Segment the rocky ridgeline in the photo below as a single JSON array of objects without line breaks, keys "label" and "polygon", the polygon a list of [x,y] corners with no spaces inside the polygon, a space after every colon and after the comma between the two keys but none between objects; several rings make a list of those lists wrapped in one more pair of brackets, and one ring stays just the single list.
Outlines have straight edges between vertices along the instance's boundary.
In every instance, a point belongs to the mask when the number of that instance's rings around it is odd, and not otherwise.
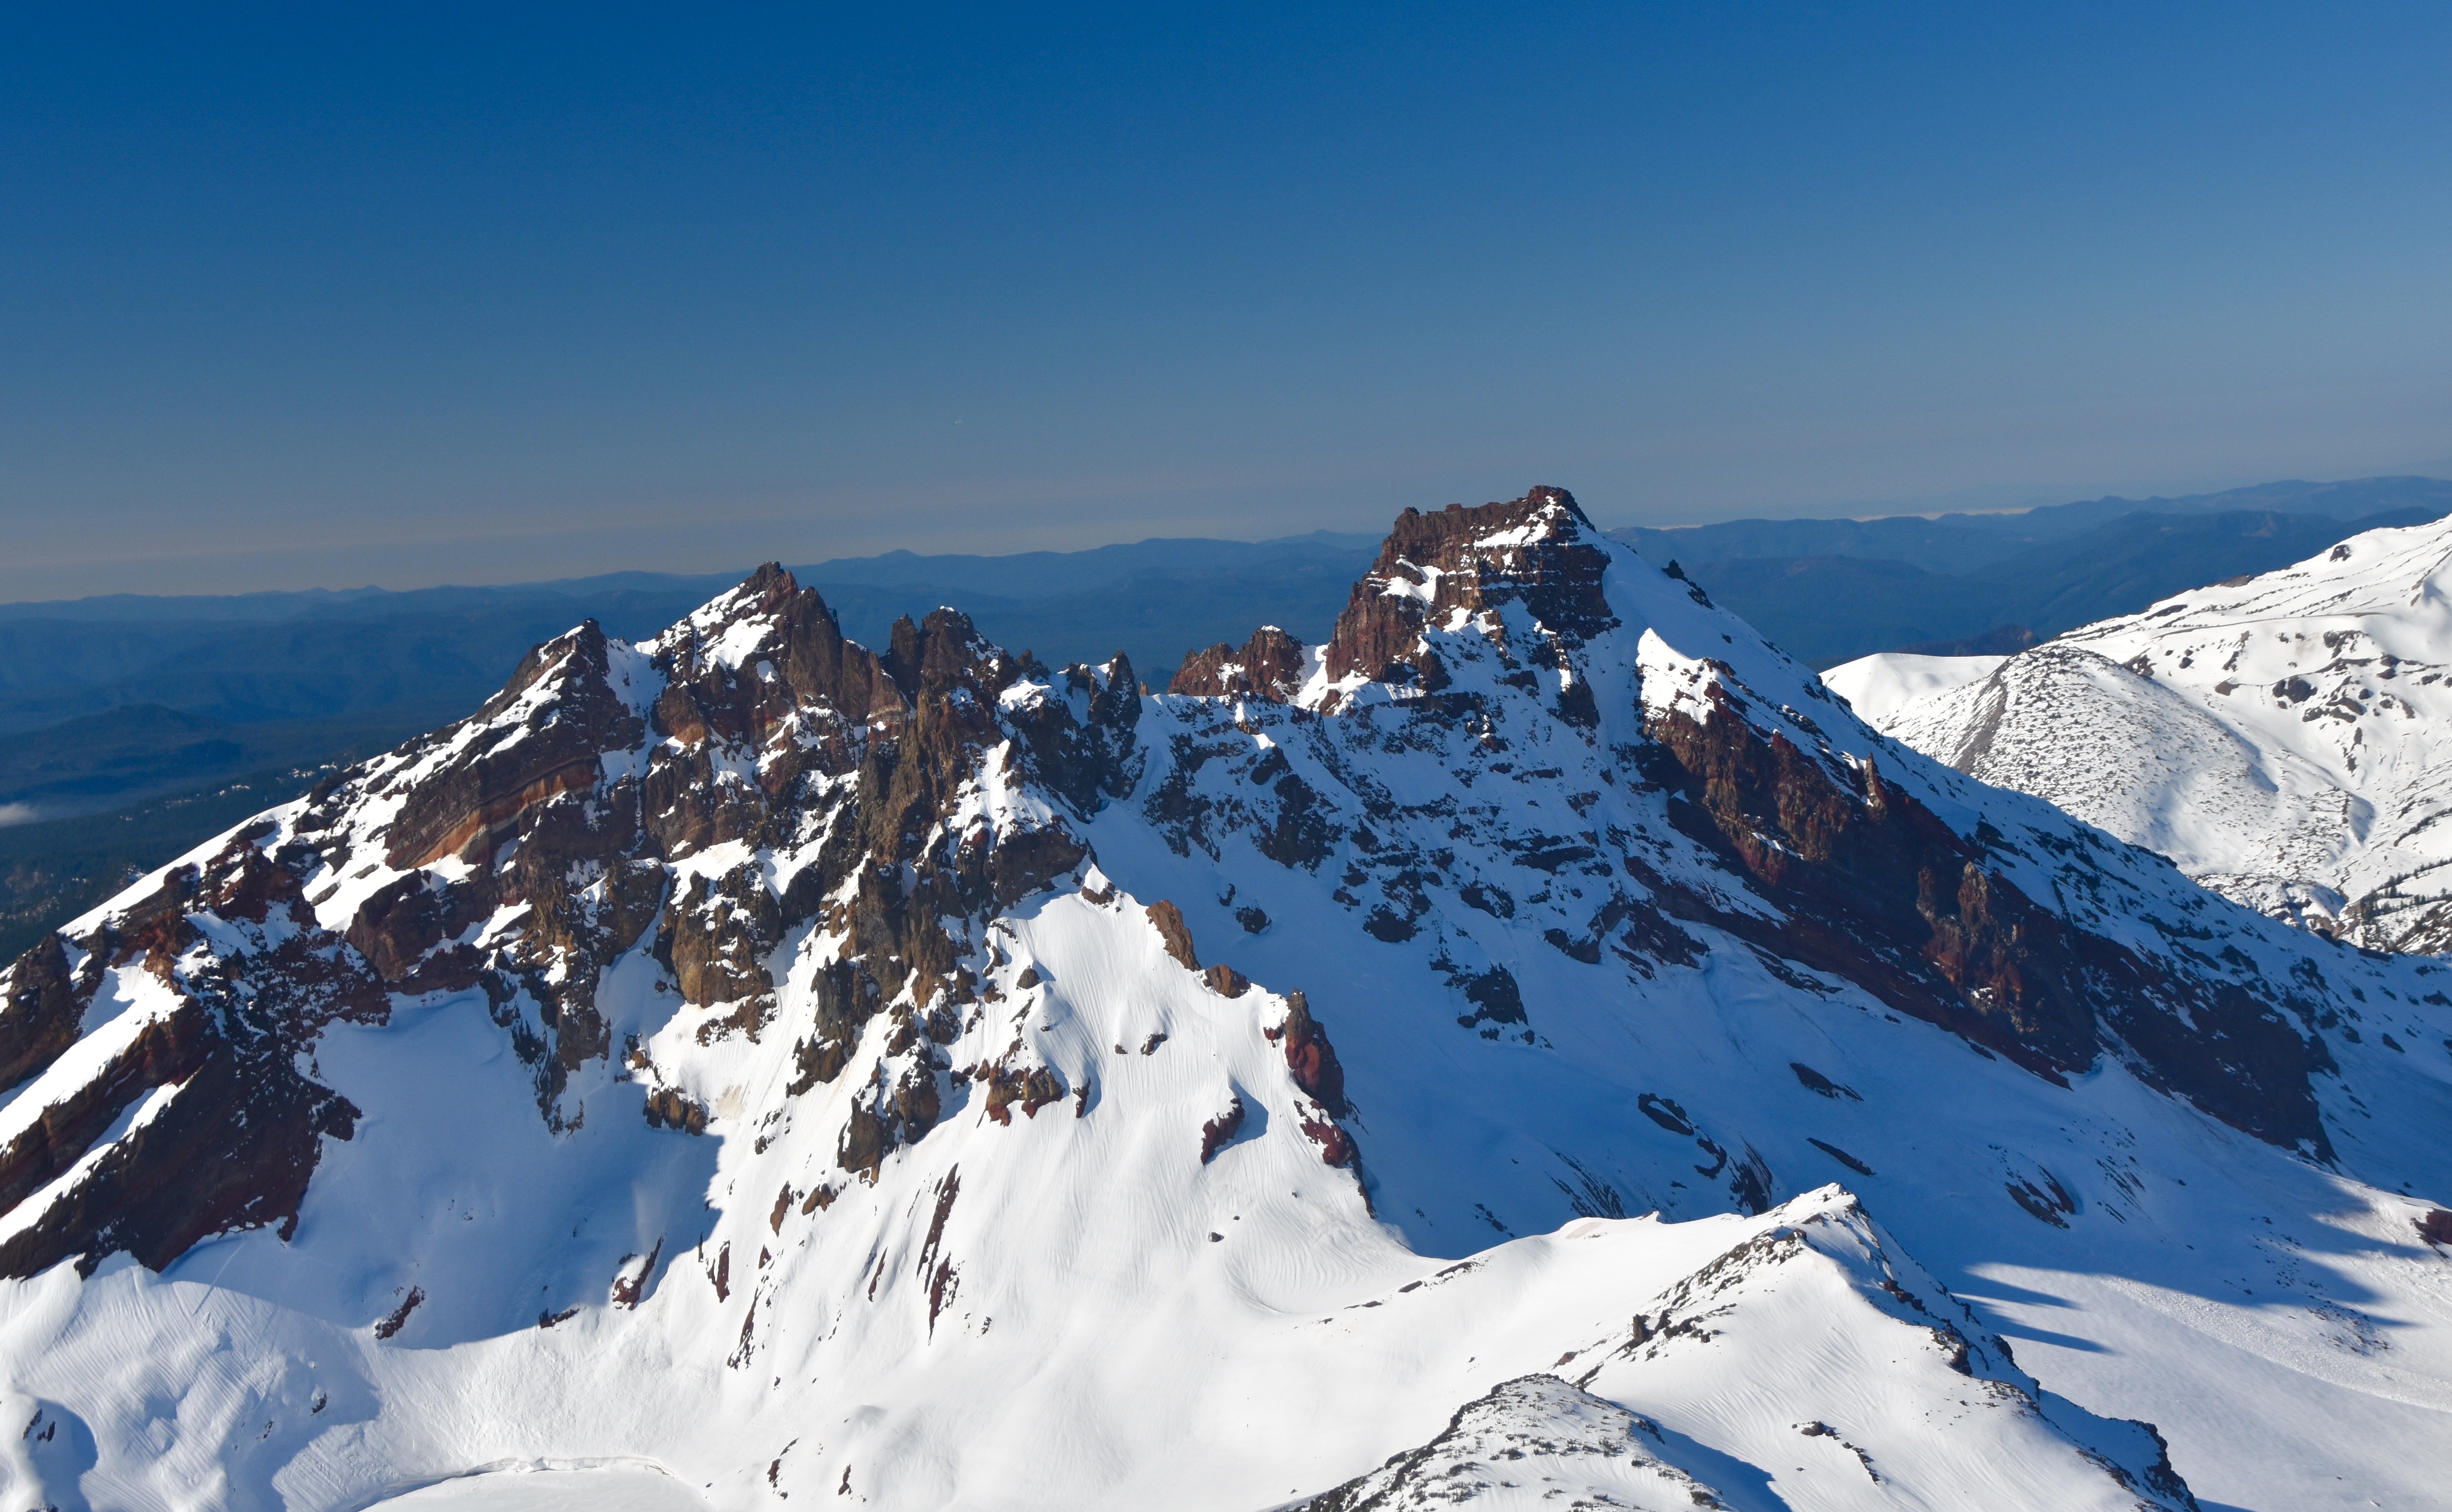
[{"label": "rocky ridgeline", "polygon": [[[1748,1505],[1671,1461],[1680,1434],[1625,1404],[1675,1400],[1669,1379],[1700,1377],[1735,1397],[1757,1391],[1737,1360],[1753,1341],[1776,1345],[1800,1376],[1848,1372],[1852,1352],[1878,1337],[1896,1369],[1893,1385],[1912,1379],[1942,1401],[2034,1420],[2047,1417],[2041,1384],[2015,1363],[2007,1343],[1913,1262],[1894,1252],[1882,1230],[1850,1200],[1792,1203],[1781,1222],[1731,1247],[1671,1287],[1621,1329],[1557,1358],[1549,1370],[1507,1380],[1455,1410],[1441,1432],[1290,1512],[1378,1512],[1438,1506],[1624,1508],[1658,1512]],[[2196,1509],[2199,1503],[2148,1424],[2092,1424],[2086,1502],[2134,1509]],[[1930,1467],[1878,1457],[1831,1422],[1807,1418],[1771,1431],[1794,1437],[1757,1462],[1787,1464],[1795,1457],[1826,1456],[1846,1489],[1814,1500],[1847,1505],[1867,1492],[1887,1502],[1904,1481],[1927,1480]],[[1978,1505],[1990,1504],[1963,1468],[1942,1478]],[[1717,1468],[1744,1472],[1739,1461],[1721,1459]]]},{"label": "rocky ridgeline", "polygon": [[1650,1452],[1663,1433],[1658,1424],[1552,1376],[1533,1375],[1508,1381],[1455,1412],[1444,1431],[1417,1448],[1398,1454],[1377,1470],[1301,1504],[1299,1512],[1392,1512],[1397,1508],[1496,1502],[1514,1490],[1529,1503],[1564,1498],[1563,1505],[1629,1508],[1636,1512],[1706,1512],[1730,1506],[1717,1492]]},{"label": "rocky ridgeline", "polygon": [[[773,566],[641,645],[583,626],[536,648],[486,705],[200,849],[23,955],[0,988],[0,1277],[44,1302],[5,1317],[34,1412],[88,1414],[112,1497],[150,1476],[227,1474],[226,1501],[349,1506],[476,1465],[645,1456],[723,1506],[847,1495],[889,1504],[1004,1504],[1017,1484],[1086,1504],[1374,1506],[1549,1491],[1635,1505],[1879,1495],[1996,1506],[2189,1505],[2156,1433],[2057,1399],[1831,1180],[1860,1183],[1960,1276],[2009,1262],[2227,1303],[2234,1274],[2308,1304],[2269,1327],[2363,1371],[2377,1324],[2335,1298],[2301,1234],[2361,1231],[2349,1281],[2410,1307],[2452,1222],[2410,1189],[2439,1177],[2442,1085],[2418,1054],[2448,1034],[2435,961],[2363,955],[2198,890],[2160,858],[1890,742],[1700,591],[1597,535],[1563,489],[1402,518],[1322,646],[1270,629],[1196,654],[1153,697],[1123,661],[1052,669],[997,648],[950,609],[860,647],[819,597]],[[2087,1400],[2189,1424],[2198,1463],[2220,1464],[2259,1377],[2121,1303],[2062,1320],[2105,1340]],[[2396,1382],[2424,1375],[2423,1339],[2392,1356]]]},{"label": "rocky ridgeline", "polygon": [[[568,1079],[619,1054],[596,998],[604,966],[643,940],[685,1003],[725,1007],[700,1037],[768,1034],[777,997],[769,960],[786,933],[819,919],[845,943],[821,972],[815,1020],[794,1026],[800,1090],[834,1079],[868,1019],[893,1013],[898,1063],[843,1130],[843,1168],[868,1172],[896,1145],[924,1136],[940,1112],[940,1044],[979,986],[948,920],[985,921],[1080,867],[1088,852],[1068,818],[1130,787],[1140,701],[1126,663],[1051,674],[993,648],[951,610],[898,624],[884,657],[845,640],[820,597],[773,565],[640,652],[609,641],[593,621],[529,653],[502,693],[470,717],[318,786],[272,850],[268,820],[240,831],[209,857],[171,869],[153,894],[42,943],[12,966],[0,1019],[0,1058],[13,1086],[69,1050],[107,971],[140,972],[175,1001],[0,1151],[0,1210],[62,1176],[101,1135],[157,1089],[181,1087],[166,1114],[131,1131],[34,1225],[0,1243],[0,1274],[29,1276],[74,1255],[87,1269],[119,1248],[158,1268],[208,1233],[293,1222],[324,1137],[349,1138],[356,1109],[297,1069],[334,1020],[383,1023],[394,998],[481,990],[533,1078],[542,1117],[559,1127]],[[1030,828],[1003,832],[956,815],[990,764],[1046,800]],[[998,1066],[979,1070],[990,1106],[1054,1100],[1046,1070]],[[699,1132],[708,1112],[686,1095],[660,1090],[631,1046],[650,1121]],[[317,905],[370,874],[384,879],[341,917],[317,917]],[[729,848],[740,860],[679,875],[675,863]],[[1033,675],[1048,696],[1008,704],[1002,696]]]},{"label": "rocky ridgeline", "polygon": [[[2311,960],[2280,973],[2187,945],[2205,927],[2167,919],[2146,943],[2107,924],[2176,878],[2064,820],[1951,822],[1935,808],[1985,800],[1886,776],[1873,737],[1793,664],[1758,646],[1754,688],[1730,661],[1686,657],[1625,627],[1612,584],[1711,615],[1700,593],[1614,556],[1564,489],[1537,488],[1508,503],[1404,515],[1316,654],[1272,627],[1188,658],[1165,697],[1143,697],[1124,660],[1055,672],[993,647],[951,609],[898,623],[882,655],[845,640],[820,597],[773,565],[643,647],[610,641],[592,622],[538,648],[477,714],[321,785],[281,827],[267,819],[20,958],[0,1009],[0,1076],[17,1084],[69,1053],[107,972],[140,973],[175,1006],[85,1046],[96,1068],[0,1149],[0,1209],[55,1182],[158,1088],[184,1087],[164,1116],[140,1121],[0,1251],[10,1276],[125,1249],[158,1267],[208,1233],[293,1221],[324,1137],[349,1138],[353,1107],[301,1068],[327,1024],[383,1021],[396,999],[477,990],[532,1075],[540,1116],[564,1128],[572,1078],[606,1073],[642,1082],[650,1122],[697,1133],[712,1110],[617,1032],[598,998],[607,968],[644,941],[670,992],[706,1014],[698,1043],[789,1036],[795,1097],[842,1077],[875,1018],[892,1028],[839,1137],[844,1179],[866,1177],[972,1094],[1000,1122],[1086,1093],[1021,1050],[957,1068],[947,1056],[1007,964],[989,926],[1027,896],[1097,884],[1087,828],[1101,807],[1127,799],[1177,854],[1237,855],[1330,876],[1360,939],[1425,947],[1472,1033],[1538,1043],[1516,975],[1478,935],[1474,914],[1532,928],[1562,956],[1644,982],[1704,958],[1711,933],[1744,942],[1805,993],[1844,982],[2055,1081],[2111,1055],[2242,1130],[2324,1157],[2331,1149],[2310,1080],[2332,1066],[2318,1028],[2343,1007]],[[1335,1055],[1298,993],[1282,1033],[1287,1061],[1319,1116],[1303,1127],[1331,1163],[1360,1169]],[[1756,1212],[1774,1200],[1774,1175],[1736,1134],[1690,1129],[1735,1205]],[[832,945],[812,971],[811,1011],[779,1024],[776,973],[786,941],[815,933]],[[1180,913],[1151,919],[1197,966]],[[1235,915],[1256,934],[1272,921],[1255,905]]]},{"label": "rocky ridgeline", "polygon": [[[2004,872],[2018,847],[1989,823],[1963,835],[1909,790],[1883,779],[1879,758],[1843,759],[1811,716],[1750,690],[1726,663],[1640,668],[1637,677],[1687,683],[1691,698],[1647,696],[1638,738],[1611,741],[1599,730],[1592,644],[1617,623],[1602,590],[1609,558],[1570,495],[1545,487],[1507,504],[1402,516],[1370,575],[1357,584],[1306,691],[1275,631],[1188,660],[1170,691],[1226,702],[1167,709],[1173,734],[1147,811],[1178,848],[1216,853],[1234,831],[1276,863],[1313,867],[1350,844],[1346,899],[1366,933],[1387,941],[1442,929],[1430,892],[1453,882],[1473,907],[1513,918],[1520,899],[1454,861],[1463,840],[1562,880],[1538,892],[1563,915],[1545,934],[1561,952],[1596,964],[1608,952],[1639,975],[1696,961],[1703,948],[1681,924],[1709,924],[1786,961],[1862,987],[1883,1001],[2058,1080],[2107,1052],[2134,1056],[2151,1077],[2237,1127],[2282,1145],[2329,1149],[2308,1078],[2331,1064],[2314,1027],[2334,1006],[2315,980],[2205,972],[2187,952],[2147,953],[2040,904]],[[1469,800],[1479,773],[1554,786],[1576,815],[1592,813],[1605,789],[1628,793],[1661,818],[1554,833],[1521,810]],[[1523,1026],[1521,997],[1510,973],[1453,930],[1439,951],[1476,1027]],[[1394,802],[1378,777],[1389,751],[1424,752],[1465,780],[1426,805]],[[2072,826],[2032,836],[2047,865],[2103,886],[2102,839]],[[1808,674],[1799,675],[1824,720],[1853,723]],[[1286,759],[1307,749],[1332,781],[1306,780]],[[1354,701],[1393,687],[1403,696],[1375,705]],[[1203,782],[1212,762],[1236,780]]]}]

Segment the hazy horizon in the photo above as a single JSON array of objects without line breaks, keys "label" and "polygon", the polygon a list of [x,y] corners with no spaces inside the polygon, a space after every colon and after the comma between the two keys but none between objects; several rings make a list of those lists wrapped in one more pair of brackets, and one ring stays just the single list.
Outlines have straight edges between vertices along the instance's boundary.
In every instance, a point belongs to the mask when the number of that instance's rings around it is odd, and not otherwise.
[{"label": "hazy horizon", "polygon": [[[749,551],[748,557],[727,557],[703,540],[682,561],[675,561],[667,545],[657,561],[621,555],[621,540],[667,532],[663,524],[600,532],[583,560],[551,554],[498,559],[499,572],[432,577],[399,561],[436,561],[473,542],[544,539],[557,533],[550,527],[511,528],[489,537],[459,537],[425,543],[426,555],[377,550],[380,545],[311,546],[311,555],[363,560],[373,569],[367,576],[287,579],[276,569],[286,552],[258,546],[230,546],[227,554],[247,554],[264,576],[221,586],[201,586],[181,574],[209,557],[190,550],[153,559],[116,556],[95,559],[93,579],[113,586],[0,597],[0,605],[63,603],[110,596],[244,596],[247,593],[347,593],[368,589],[412,594],[420,588],[483,588],[623,574],[626,571],[681,576],[744,574],[760,562],[818,563],[911,551],[919,557],[1017,557],[1029,551],[1083,551],[1168,540],[1228,540],[1232,541],[1275,541],[1319,532],[1377,537],[1403,509],[1433,510],[1450,501],[1424,497],[1393,505],[1376,524],[1321,524],[1263,534],[1228,534],[1212,529],[1168,529],[1112,537],[1045,537],[1025,527],[950,540],[907,540],[867,549]],[[1884,517],[1936,517],[1940,515],[2007,515],[2106,498],[2182,498],[2281,481],[2284,478],[2228,478],[2219,481],[2072,490],[2011,485],[1974,487],[1929,500],[1861,500],[1854,503],[1682,520],[1623,516],[1570,486],[1599,527],[1673,529],[1747,520],[1878,520]],[[2297,478],[2304,482],[2340,482],[2356,478],[2452,475],[2452,459],[2401,468],[2378,468],[2333,478]],[[756,540],[759,522],[732,522],[710,540]],[[810,540],[781,521],[769,540]],[[59,579],[60,568],[74,563],[56,563],[44,576]],[[0,584],[27,577],[0,571]],[[1511,499],[1530,483],[1505,491]],[[589,566],[556,566],[584,560]],[[1455,502],[1487,502],[1480,497]]]},{"label": "hazy horizon", "polygon": [[0,598],[519,579],[946,548],[991,554],[1151,538],[1378,530],[1403,506],[1513,497],[1534,481],[1572,486],[1606,524],[1937,511],[2397,472],[2452,450],[2452,202],[2431,191],[2452,142],[2432,63],[2452,40],[2452,12],[2224,8],[1711,12],[1596,8],[1098,13],[740,11],[686,18],[606,10],[573,19],[433,9],[409,27],[350,12],[29,16],[0,65]]}]

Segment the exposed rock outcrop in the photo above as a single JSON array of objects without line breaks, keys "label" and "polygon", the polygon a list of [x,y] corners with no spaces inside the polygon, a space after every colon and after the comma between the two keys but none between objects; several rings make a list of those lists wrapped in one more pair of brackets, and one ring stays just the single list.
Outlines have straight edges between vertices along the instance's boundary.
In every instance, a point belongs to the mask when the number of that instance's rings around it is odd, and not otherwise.
[{"label": "exposed rock outcrop", "polygon": [[[248,1227],[291,1230],[326,1138],[349,1139],[359,1113],[347,1099],[302,1074],[294,1051],[335,1020],[382,1021],[387,999],[355,952],[290,927],[306,905],[291,869],[256,847],[261,831],[242,831],[216,856],[176,885],[181,907],[204,910],[251,949],[214,954],[184,912],[137,911],[83,940],[84,969],[66,980],[50,973],[60,942],[38,945],[12,973],[36,1011],[59,1011],[63,1000],[82,1014],[111,972],[141,971],[176,994],[171,1008],[122,1014],[127,1031],[100,1070],[71,1086],[26,1088],[40,1113],[0,1149],[0,1208],[12,1208],[80,1163],[107,1129],[128,1117],[128,1130],[83,1166],[78,1179],[0,1244],[0,1275],[29,1276],[73,1256],[86,1271],[118,1249],[157,1269],[208,1235]],[[228,1133],[242,1128],[249,1137],[233,1148]]]},{"label": "exposed rock outcrop", "polygon": [[[1609,558],[1571,493],[1541,485],[1518,500],[1470,510],[1459,504],[1430,515],[1409,509],[1397,519],[1370,573],[1357,583],[1325,650],[1325,671],[1332,683],[1354,675],[1437,693],[1451,682],[1449,668],[1422,639],[1426,627],[1478,623],[1501,640],[1532,633],[1517,654],[1569,671],[1571,651],[1616,622],[1602,589]],[[1587,725],[1593,719],[1589,687],[1570,675],[1557,704],[1560,715]],[[1519,605],[1524,615],[1511,622],[1507,609]]]},{"label": "exposed rock outcrop", "polygon": [[[883,658],[844,639],[823,600],[771,564],[652,643],[624,647],[591,623],[536,648],[479,713],[317,790],[276,852],[258,847],[265,825],[77,940],[46,939],[10,969],[0,1011],[0,1071],[21,1082],[65,1051],[108,969],[149,971],[180,1000],[134,1032],[106,1073],[67,1089],[0,1151],[0,1198],[11,1203],[59,1175],[144,1097],[161,1101],[34,1224],[0,1243],[0,1273],[24,1276],[74,1253],[89,1265],[122,1247],[159,1267],[208,1233],[292,1222],[324,1137],[349,1138],[356,1109],[296,1070],[324,1026],[341,1017],[381,1022],[395,996],[481,991],[533,1078],[546,1123],[562,1128],[569,1078],[615,1051],[596,990],[611,962],[644,944],[682,1002],[706,1011],[698,1038],[760,1037],[776,1004],[775,953],[788,933],[821,916],[843,943],[816,972],[820,1009],[796,1051],[801,1090],[833,1079],[872,1018],[893,1017],[897,1051],[845,1129],[841,1164],[857,1172],[935,1127],[946,1099],[936,1018],[977,992],[947,920],[974,933],[995,913],[1077,869],[1088,853],[1064,820],[1129,789],[1139,699],[1124,664],[1051,675],[1004,654],[949,610],[898,624]],[[1013,776],[1059,800],[1048,823],[1001,833],[958,821],[963,795],[1000,747]],[[707,1128],[708,1107],[682,1089],[649,1086],[648,1122],[693,1133]],[[1063,1090],[1043,1067],[991,1085],[991,1109],[1034,1111]],[[680,871],[678,863],[735,840],[785,863]],[[188,915],[200,910],[259,943],[238,952],[207,947]],[[371,882],[344,918],[325,920],[318,902],[360,877]],[[1045,694],[1008,704],[1003,696],[1025,675],[1051,679]],[[219,1130],[249,1129],[247,1158],[227,1159]],[[380,852],[356,845],[371,822]]]},{"label": "exposed rock outcrop", "polygon": [[1301,687],[1308,670],[1305,648],[1291,635],[1275,626],[1262,626],[1239,649],[1223,642],[1189,656],[1171,679],[1168,692],[1180,695],[1255,698],[1282,703],[1291,701]]},{"label": "exposed rock outcrop", "polygon": [[1767,735],[1746,718],[1742,698],[1714,681],[1712,717],[1657,714],[1649,725],[1660,755],[1649,774],[1672,791],[1671,822],[1728,859],[1784,911],[1778,919],[1716,907],[1696,891],[1658,882],[1663,907],[1863,987],[1896,1009],[1942,1025],[2050,1077],[2088,1069],[2098,1054],[2122,1043],[2141,1056],[2147,1073],[2226,1122],[2272,1142],[2330,1153],[2308,1077],[2330,1065],[2321,1042],[2302,1035],[2273,1002],[2239,984],[2203,985],[2072,925],[2035,903],[1998,872],[1981,846],[1963,838],[1910,795],[1885,783],[1869,759],[1844,780],[1777,729]]}]

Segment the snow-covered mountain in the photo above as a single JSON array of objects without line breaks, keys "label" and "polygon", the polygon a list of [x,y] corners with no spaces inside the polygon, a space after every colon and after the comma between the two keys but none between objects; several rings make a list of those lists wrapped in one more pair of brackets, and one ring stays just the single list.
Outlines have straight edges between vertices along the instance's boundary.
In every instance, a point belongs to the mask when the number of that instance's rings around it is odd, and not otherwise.
[{"label": "snow-covered mountain", "polygon": [[1878,731],[1891,731],[1903,710],[1986,677],[2007,659],[2007,655],[1941,656],[1892,652],[1865,657],[1822,673],[1824,684],[1846,698],[1853,714]]},{"label": "snow-covered mountain", "polygon": [[2452,943],[2452,521],[2364,533],[2281,572],[2192,591],[2007,658],[1869,658],[1825,675],[1875,727],[1982,780],[2041,795],[2105,831],[2165,854],[2205,885],[2264,912],[2381,950],[2442,952]]},{"label": "snow-covered mountain", "polygon": [[814,594],[771,567],[643,645],[583,627],[546,644],[472,717],[366,763],[146,878],[16,962],[0,1006],[0,1461],[21,1505],[406,1506],[1376,1507],[1429,1504],[1786,1507],[2333,1507],[2437,1498],[2452,1395],[2451,968],[2362,953],[2244,910],[2034,798],[1984,786],[1878,735],[1742,622],[1593,530],[1559,489],[1500,504],[1402,518],[1325,646],[1269,630],[1194,658],[1157,697],[1121,661],[1053,671],[986,643],[952,610],[860,648]]}]

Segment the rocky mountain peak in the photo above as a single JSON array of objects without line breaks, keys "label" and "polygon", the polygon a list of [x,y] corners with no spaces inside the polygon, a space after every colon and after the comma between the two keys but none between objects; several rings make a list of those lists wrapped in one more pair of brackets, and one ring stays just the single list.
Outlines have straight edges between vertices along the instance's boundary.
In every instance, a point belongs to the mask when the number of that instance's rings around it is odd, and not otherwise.
[{"label": "rocky mountain peak", "polygon": [[[1051,674],[993,647],[953,609],[898,624],[884,658],[845,639],[822,598],[772,563],[661,636],[635,648],[608,639],[592,621],[535,648],[478,713],[325,784],[280,822],[245,832],[88,928],[45,943],[10,970],[0,1051],[23,1073],[63,1051],[114,971],[143,970],[168,995],[153,1026],[133,1031],[106,1075],[69,1090],[68,1108],[0,1152],[0,1201],[13,1201],[61,1174],[59,1134],[78,1149],[136,1104],[178,1087],[177,1111],[146,1127],[186,1132],[124,1138],[80,1190],[0,1251],[14,1275],[127,1247],[159,1266],[202,1233],[292,1216],[325,1137],[349,1138],[348,1100],[294,1070],[292,1061],[336,1020],[386,1020],[391,1001],[477,992],[523,1061],[548,1126],[576,1128],[585,1085],[645,1080],[649,1121],[702,1129],[708,1110],[694,1090],[657,1087],[654,1060],[624,1043],[604,973],[643,947],[674,1002],[705,1014],[698,1040],[761,1039],[777,1009],[784,941],[821,924],[840,943],[814,978],[818,1008],[796,1051],[804,1083],[829,1081],[865,1023],[881,1012],[911,1023],[977,1002],[979,931],[996,912],[1081,865],[1088,852],[1068,822],[1128,787],[1139,697],[1124,663]],[[911,1090],[939,1076],[922,1041],[844,1156],[857,1168],[928,1128],[938,1099]],[[221,1165],[211,1185],[171,1179],[214,1118],[255,1129],[245,1158]],[[976,806],[981,782],[1002,780],[1027,797],[992,819]]]},{"label": "rocky mountain peak", "polygon": [[1263,626],[1239,649],[1222,641],[1188,657],[1170,680],[1169,693],[1196,697],[1254,698],[1281,703],[1294,701],[1307,677],[1310,660],[1305,646],[1277,626]]},{"label": "rocky mountain peak", "polygon": [[1487,634],[1506,635],[1508,606],[1520,605],[1530,622],[1517,624],[1564,651],[1615,622],[1601,588],[1609,555],[1571,493],[1541,485],[1520,499],[1471,508],[1456,504],[1430,515],[1410,509],[1397,519],[1371,571],[1357,583],[1325,650],[1325,674],[1332,684],[1355,676],[1379,682],[1410,683],[1434,693],[1447,686],[1451,674],[1436,653],[1419,642],[1424,628],[1456,629],[1475,623]]},{"label": "rocky mountain peak", "polygon": [[[47,1289],[0,1322],[135,1404],[176,1399],[199,1464],[255,1461],[233,1499],[361,1506],[418,1477],[522,1459],[662,1456],[727,1505],[855,1495],[891,1505],[1003,1503],[1014,1485],[1104,1504],[1258,1506],[1344,1482],[1327,1506],[1497,1481],[1460,1464],[1537,1450],[1552,1487],[1688,1499],[1818,1475],[1832,1505],[1894,1482],[1937,1505],[2186,1505],[2156,1434],[2051,1400],[1972,1313],[1871,1222],[1878,1201],[1960,1273],[2122,1265],[2169,1292],[2265,1264],[2284,1192],[2308,1234],[2363,1224],[2414,1252],[2443,1228],[2374,1183],[2441,1176],[2444,1086],[2410,1051],[2452,1035],[2433,962],[2370,958],[2256,917],[2033,799],[1987,788],[1880,736],[1744,623],[1591,527],[1564,490],[1400,519],[1325,648],[1271,629],[1198,655],[1155,697],[1123,659],[1053,670],[1002,651],[951,608],[896,624],[881,652],[845,639],[823,599],[773,564],[644,643],[582,626],[537,647],[484,706],[179,859],[17,960],[0,993],[0,1285]],[[1078,1496],[1082,1463],[1165,1443]],[[2305,1315],[2363,1340],[2352,1313],[2312,1293]],[[2114,1339],[2086,1359],[2170,1358]],[[2402,1286],[2396,1251],[2356,1285]]]}]

